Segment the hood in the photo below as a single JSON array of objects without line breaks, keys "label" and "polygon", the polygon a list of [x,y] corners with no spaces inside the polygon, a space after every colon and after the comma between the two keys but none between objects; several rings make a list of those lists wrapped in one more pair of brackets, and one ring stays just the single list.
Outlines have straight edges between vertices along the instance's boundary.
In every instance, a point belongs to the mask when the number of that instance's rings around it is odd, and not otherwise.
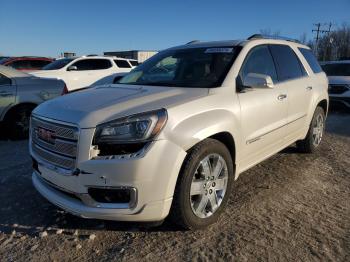
[{"label": "hood", "polygon": [[32,75],[40,77],[47,77],[49,76],[53,78],[56,78],[57,73],[61,72],[58,70],[41,70],[39,71],[33,71],[28,73],[31,75]]},{"label": "hood", "polygon": [[346,84],[350,85],[350,76],[328,76],[329,84]]},{"label": "hood", "polygon": [[37,107],[33,112],[33,114],[65,122],[69,122],[74,124],[78,124],[81,128],[92,128],[101,123],[116,119],[121,117],[162,108],[168,108],[172,106],[180,104],[208,95],[208,88],[180,88],[168,87],[148,86],[126,85],[107,85],[88,89],[59,97],[55,99],[46,102]]}]

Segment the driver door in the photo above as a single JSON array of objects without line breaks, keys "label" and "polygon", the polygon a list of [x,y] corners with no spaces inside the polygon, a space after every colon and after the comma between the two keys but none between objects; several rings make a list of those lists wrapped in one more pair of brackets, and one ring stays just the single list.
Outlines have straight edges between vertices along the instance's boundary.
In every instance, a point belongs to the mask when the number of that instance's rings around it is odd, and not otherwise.
[{"label": "driver door", "polygon": [[256,73],[270,76],[274,84],[272,88],[268,87],[252,88],[246,87],[238,93],[238,97],[241,109],[241,120],[242,132],[244,141],[242,141],[243,149],[242,160],[240,164],[242,169],[247,169],[268,156],[278,151],[283,143],[283,139],[286,134],[287,112],[287,89],[283,86],[279,86],[276,68],[268,46],[266,45],[261,45],[252,48],[243,62],[239,75],[240,82],[250,73]]}]

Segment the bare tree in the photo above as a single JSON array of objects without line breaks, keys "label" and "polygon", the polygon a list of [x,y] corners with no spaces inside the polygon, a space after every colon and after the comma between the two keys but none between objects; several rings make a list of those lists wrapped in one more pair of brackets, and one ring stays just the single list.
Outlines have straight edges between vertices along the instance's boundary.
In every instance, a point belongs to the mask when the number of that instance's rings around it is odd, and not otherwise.
[{"label": "bare tree", "polygon": [[321,37],[318,44],[318,59],[323,61],[330,60],[350,59],[350,26],[345,23],[339,27],[335,30]]},{"label": "bare tree", "polygon": [[299,38],[299,42],[303,44],[307,44],[307,35],[305,31]]}]

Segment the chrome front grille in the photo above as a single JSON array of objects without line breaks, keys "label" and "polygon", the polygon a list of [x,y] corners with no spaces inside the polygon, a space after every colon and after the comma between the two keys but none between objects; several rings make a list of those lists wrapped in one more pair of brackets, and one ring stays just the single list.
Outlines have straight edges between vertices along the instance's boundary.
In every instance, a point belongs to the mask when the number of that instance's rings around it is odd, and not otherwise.
[{"label": "chrome front grille", "polygon": [[[76,167],[76,162],[78,139],[78,128],[73,126],[57,123],[53,121],[48,120],[35,117],[31,117],[31,144],[32,152],[38,157],[42,160],[59,167],[72,170]],[[39,133],[43,131],[47,133],[50,139],[46,139]]]}]

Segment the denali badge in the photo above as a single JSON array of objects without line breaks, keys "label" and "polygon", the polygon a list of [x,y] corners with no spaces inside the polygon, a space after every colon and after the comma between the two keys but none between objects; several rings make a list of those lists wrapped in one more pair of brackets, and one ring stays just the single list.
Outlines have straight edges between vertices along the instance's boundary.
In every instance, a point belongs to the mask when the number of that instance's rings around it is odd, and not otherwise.
[{"label": "denali badge", "polygon": [[53,131],[49,130],[39,127],[37,129],[37,137],[42,140],[49,143],[53,144],[55,143],[55,139],[54,137],[55,133]]}]

